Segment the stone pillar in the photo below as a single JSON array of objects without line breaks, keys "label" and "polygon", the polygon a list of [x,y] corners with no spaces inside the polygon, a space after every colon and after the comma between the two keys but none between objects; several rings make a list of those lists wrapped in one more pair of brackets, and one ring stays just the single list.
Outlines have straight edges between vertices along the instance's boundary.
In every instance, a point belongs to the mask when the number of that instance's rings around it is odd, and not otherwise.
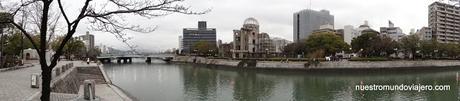
[{"label": "stone pillar", "polygon": [[127,58],[123,58],[123,63],[127,63]]},{"label": "stone pillar", "polygon": [[41,74],[36,73],[33,73],[31,76],[31,88],[39,88],[39,79],[40,81],[39,76]]},{"label": "stone pillar", "polygon": [[83,85],[84,87],[84,95],[83,95],[85,100],[92,100],[96,99],[95,92],[95,86],[96,84],[94,80],[85,80]]},{"label": "stone pillar", "polygon": [[61,68],[57,67],[58,68],[55,68],[56,77],[60,75],[61,73]]},{"label": "stone pillar", "polygon": [[65,66],[61,66],[63,72],[67,71],[68,68]]},{"label": "stone pillar", "polygon": [[151,57],[147,57],[146,62],[147,63],[151,63]]}]

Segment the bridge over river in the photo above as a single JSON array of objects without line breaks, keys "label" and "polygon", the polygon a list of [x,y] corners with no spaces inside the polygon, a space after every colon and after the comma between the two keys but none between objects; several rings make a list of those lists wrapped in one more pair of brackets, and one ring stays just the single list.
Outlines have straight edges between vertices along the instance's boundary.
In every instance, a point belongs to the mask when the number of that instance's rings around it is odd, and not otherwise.
[{"label": "bridge over river", "polygon": [[117,63],[132,63],[132,59],[134,58],[145,59],[145,62],[150,63],[151,63],[152,59],[163,60],[161,61],[170,62],[172,60],[175,55],[173,54],[132,54],[128,55],[118,54],[116,55],[110,54],[106,55],[103,55],[96,58],[103,63],[112,63],[112,60],[116,60]]}]

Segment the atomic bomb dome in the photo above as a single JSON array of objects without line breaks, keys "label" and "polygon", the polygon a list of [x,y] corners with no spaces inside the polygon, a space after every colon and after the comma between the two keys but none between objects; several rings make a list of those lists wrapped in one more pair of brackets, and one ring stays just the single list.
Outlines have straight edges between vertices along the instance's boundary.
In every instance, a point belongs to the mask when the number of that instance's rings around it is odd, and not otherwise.
[{"label": "atomic bomb dome", "polygon": [[254,18],[253,17],[249,17],[251,18],[247,18],[244,22],[244,25],[249,25],[250,24],[255,25],[259,25],[258,21]]}]

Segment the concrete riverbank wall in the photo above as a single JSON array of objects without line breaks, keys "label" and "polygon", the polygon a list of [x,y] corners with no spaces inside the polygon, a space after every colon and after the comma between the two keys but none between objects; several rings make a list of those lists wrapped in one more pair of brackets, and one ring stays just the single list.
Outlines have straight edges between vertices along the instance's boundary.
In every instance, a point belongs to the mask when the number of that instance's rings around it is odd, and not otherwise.
[{"label": "concrete riverbank wall", "polygon": [[[52,73],[53,79],[51,82],[51,87],[52,91],[50,96],[53,101],[80,101],[83,97],[83,87],[82,85],[85,80],[95,80],[95,94],[99,101],[131,101],[136,100],[132,96],[128,96],[128,94],[113,84],[106,74],[102,65],[90,64],[89,65],[76,62],[68,64],[61,66],[63,67],[58,67],[54,68]],[[41,95],[40,95],[38,91],[35,95],[30,97],[28,101],[37,101]],[[77,65],[73,65],[73,63],[77,63]]]},{"label": "concrete riverbank wall", "polygon": [[[68,69],[70,70],[65,71],[61,74],[56,76],[53,80],[51,85],[52,91],[52,92],[61,93],[65,93],[76,94],[79,92],[80,86],[83,82],[85,80],[95,80],[97,85],[98,84],[107,84],[106,80],[105,80],[102,72],[99,68],[98,66],[92,66],[84,67],[80,66],[82,67],[72,67]],[[65,69],[64,68],[60,68],[61,72]],[[57,70],[59,69],[55,69],[55,74],[57,74]]]},{"label": "concrete riverbank wall", "polygon": [[291,62],[285,63],[287,62],[273,61],[262,61],[240,60],[216,59],[209,59],[201,57],[185,56],[176,56],[173,60],[173,62],[194,63],[201,64],[226,66],[244,68],[249,68],[272,69],[295,69],[310,70],[345,69],[382,69],[405,68],[431,68],[454,67],[460,67],[460,61],[456,60],[435,60],[413,61],[408,61],[404,60],[398,61],[371,61],[373,62],[365,61],[330,61],[320,62],[317,64],[305,62]]}]

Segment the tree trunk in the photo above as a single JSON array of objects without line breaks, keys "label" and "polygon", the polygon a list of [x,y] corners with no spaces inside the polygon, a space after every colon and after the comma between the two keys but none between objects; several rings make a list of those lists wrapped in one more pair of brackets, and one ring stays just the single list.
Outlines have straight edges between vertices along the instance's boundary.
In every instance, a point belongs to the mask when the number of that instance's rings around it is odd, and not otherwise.
[{"label": "tree trunk", "polygon": [[46,69],[42,69],[42,90],[41,92],[42,96],[40,97],[41,101],[50,101],[51,85],[50,85],[52,78],[52,73],[50,68],[46,66],[44,67],[42,65],[42,68],[47,68]]}]

